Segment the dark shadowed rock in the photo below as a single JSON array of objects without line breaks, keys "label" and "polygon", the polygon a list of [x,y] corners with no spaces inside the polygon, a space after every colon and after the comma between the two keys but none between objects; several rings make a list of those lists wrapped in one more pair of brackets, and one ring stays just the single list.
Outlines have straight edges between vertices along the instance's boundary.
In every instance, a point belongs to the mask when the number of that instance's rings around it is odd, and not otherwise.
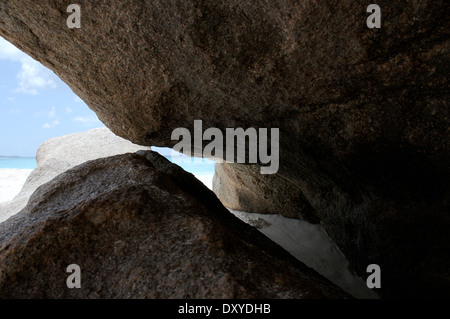
[{"label": "dark shadowed rock", "polygon": [[[220,203],[213,193],[191,175],[155,153],[148,153],[120,155],[88,162],[66,172],[39,188],[22,211],[0,225],[0,297],[5,298],[347,298],[347,294],[295,259],[256,230],[233,216]],[[77,263],[81,269],[81,289],[68,289],[66,285],[66,266]]]},{"label": "dark shadowed rock", "polygon": [[[241,165],[225,164],[216,164],[213,189],[226,207],[253,212],[276,213],[288,216],[297,210],[299,218],[310,220],[310,207],[314,207],[314,214],[318,217],[330,236],[343,252],[362,277],[367,276],[366,267],[371,264],[380,265],[382,270],[382,290],[375,290],[383,296],[424,297],[450,297],[450,276],[448,272],[450,265],[450,240],[448,210],[449,194],[436,194],[428,198],[424,196],[401,198],[389,196],[367,190],[357,181],[353,181],[361,188],[347,189],[348,193],[337,185],[351,185],[347,179],[338,184],[319,173],[313,178],[308,178],[293,171],[281,172],[274,177],[256,174],[253,168]],[[280,197],[280,190],[292,189],[292,192]],[[258,195],[268,205],[263,205],[255,199]],[[280,201],[287,206],[279,208]],[[305,197],[298,194],[300,188]]]},{"label": "dark shadowed rock", "polygon": [[[302,1],[287,0],[265,1],[172,0],[164,1],[78,1],[82,9],[82,28],[74,31],[66,27],[66,1],[2,0],[0,4],[0,34],[56,72],[98,115],[101,120],[116,134],[142,145],[172,146],[171,131],[178,127],[192,128],[194,119],[202,119],[204,127],[280,127],[280,172],[274,177],[259,177],[253,168],[242,167],[236,170],[245,185],[237,185],[240,202],[258,204],[257,196],[265,196],[255,210],[270,210],[284,204],[281,194],[272,190],[279,186],[293,192],[286,195],[285,213],[321,222],[361,276],[366,276],[367,264],[378,263],[383,269],[382,295],[394,297],[450,295],[448,220],[450,188],[450,131],[448,75],[450,71],[448,1],[435,0],[377,1],[382,11],[382,29],[369,29],[366,25],[368,2],[360,0]],[[234,179],[231,165],[223,182]],[[221,194],[232,194],[234,190],[230,187]]]}]

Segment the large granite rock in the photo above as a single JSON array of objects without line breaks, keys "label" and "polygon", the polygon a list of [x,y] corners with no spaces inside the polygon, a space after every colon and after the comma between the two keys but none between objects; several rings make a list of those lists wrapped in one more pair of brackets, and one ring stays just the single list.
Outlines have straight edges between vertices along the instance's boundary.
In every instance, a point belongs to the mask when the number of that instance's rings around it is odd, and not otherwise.
[{"label": "large granite rock", "polygon": [[[345,298],[349,296],[265,237],[256,230],[230,214],[213,193],[192,175],[172,164],[157,153],[143,151],[139,154],[127,154],[91,161],[63,173],[38,189],[23,210],[0,225],[0,298]],[[81,269],[81,289],[70,289],[66,286],[67,266],[77,264]]]},{"label": "large granite rock", "polygon": [[353,159],[357,154],[386,150],[404,143],[405,151],[420,148],[431,151],[426,157],[439,158],[447,154],[442,139],[447,130],[448,108],[443,107],[447,91],[448,51],[447,33],[449,21],[445,18],[449,3],[434,0],[393,2],[385,0],[379,1],[383,15],[383,28],[374,30],[366,28],[367,1],[358,0],[332,1],[216,1],[183,0],[123,2],[118,0],[94,2],[86,0],[77,1],[82,11],[82,29],[69,29],[66,24],[67,1],[40,1],[38,6],[33,0],[5,0],[0,3],[0,35],[52,69],[97,113],[102,121],[117,134],[141,145],[169,144],[172,130],[178,127],[193,127],[193,119],[203,119],[205,127],[277,127],[292,128],[291,134],[283,137],[295,148],[316,148],[316,152],[331,153],[339,158]]},{"label": "large granite rock", "polygon": [[[136,143],[144,145],[172,146],[171,131],[179,126],[192,129],[194,119],[202,119],[204,127],[280,127],[280,171],[275,177],[256,177],[252,168],[240,168],[241,177],[247,180],[255,177],[259,182],[246,184],[247,194],[266,194],[265,202],[270,201],[270,190],[280,186],[295,193],[287,195],[287,212],[321,222],[361,276],[366,276],[367,264],[378,263],[383,271],[382,295],[396,297],[450,295],[448,222],[450,180],[449,157],[450,133],[448,76],[450,72],[448,1],[377,1],[382,11],[382,29],[369,29],[366,25],[368,1],[302,1],[281,0],[271,1],[200,1],[196,0],[144,1],[78,1],[82,9],[82,29],[68,29],[66,23],[68,2],[62,1],[5,0],[0,2],[0,34],[56,72],[98,115],[113,132]],[[273,192],[274,208],[282,202],[277,192]],[[298,194],[301,209],[291,206]],[[258,189],[264,180],[268,182],[266,190]]]},{"label": "large granite rock", "polygon": [[148,150],[148,147],[137,145],[115,135],[108,128],[98,128],[84,132],[71,134],[50,139],[44,142],[38,149],[36,154],[37,166],[31,173],[27,179],[22,189],[19,193],[12,201],[4,203],[0,203],[0,223],[18,212],[25,207],[30,197],[39,186],[44,184],[51,180],[58,175],[69,169],[88,161],[100,158],[127,153],[133,153],[139,150]]}]

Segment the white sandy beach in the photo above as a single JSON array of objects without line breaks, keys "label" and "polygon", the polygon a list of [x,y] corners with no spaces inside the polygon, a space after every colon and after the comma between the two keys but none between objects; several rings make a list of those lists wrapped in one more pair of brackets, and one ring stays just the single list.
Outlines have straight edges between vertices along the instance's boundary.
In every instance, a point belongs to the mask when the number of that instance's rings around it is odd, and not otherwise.
[{"label": "white sandy beach", "polygon": [[364,281],[349,270],[349,263],[338,247],[334,244],[321,224],[311,224],[307,222],[299,220],[286,218],[280,215],[272,215],[241,212],[229,209],[234,215],[249,224],[258,228],[258,230],[278,244],[299,260],[308,266],[314,269],[335,284],[351,294],[355,297],[366,299],[377,299],[378,297],[372,290],[368,289]]},{"label": "white sandy beach", "polygon": [[6,202],[10,201],[19,193],[23,186],[26,180],[32,171],[32,169],[0,169],[0,202]]},{"label": "white sandy beach", "polygon": [[197,179],[198,179],[210,189],[212,190],[212,186],[213,174],[194,174]]}]

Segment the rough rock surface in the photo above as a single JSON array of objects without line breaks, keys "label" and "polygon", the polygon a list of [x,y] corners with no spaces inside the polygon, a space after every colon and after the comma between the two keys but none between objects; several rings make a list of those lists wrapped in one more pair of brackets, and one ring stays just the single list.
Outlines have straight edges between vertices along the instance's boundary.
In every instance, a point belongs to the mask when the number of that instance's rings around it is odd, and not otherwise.
[{"label": "rough rock surface", "polygon": [[[144,145],[171,146],[171,131],[178,127],[192,128],[194,119],[202,119],[204,127],[280,127],[280,170],[277,176],[268,178],[273,189],[279,186],[301,192],[302,207],[311,207],[314,217],[321,222],[361,276],[366,276],[367,264],[378,263],[383,269],[382,295],[394,297],[450,295],[448,220],[450,188],[450,133],[448,76],[450,72],[448,1],[435,0],[377,1],[382,11],[382,29],[369,29],[366,25],[368,2],[360,0],[302,1],[287,0],[265,1],[172,0],[166,1],[78,1],[82,9],[82,29],[67,29],[66,1],[5,0],[0,2],[0,34],[56,72],[98,115],[113,132],[136,143]],[[241,177],[250,179],[255,176],[251,168]],[[256,188],[251,194],[267,193]],[[285,211],[299,211],[294,206]]]},{"label": "rough rock surface", "polygon": [[[0,225],[0,297],[5,298],[345,298],[349,296],[255,230],[230,214],[213,193],[195,178],[156,153],[143,152],[139,154],[127,154],[91,161],[65,172],[38,189],[21,212]],[[66,266],[77,263],[81,269],[81,289],[68,289],[66,285]]]},{"label": "rough rock surface", "polygon": [[100,158],[127,153],[133,153],[139,150],[147,150],[150,148],[133,144],[129,141],[119,137],[114,134],[107,128],[98,128],[84,132],[71,134],[64,136],[53,138],[46,141],[40,146],[36,154],[37,166],[31,173],[19,194],[12,201],[5,203],[0,203],[0,222],[19,212],[27,203],[30,197],[39,186],[48,182],[58,175],[69,169],[88,161]]},{"label": "rough rock surface", "polygon": [[[449,193],[432,196],[428,199],[424,196],[413,198],[394,198],[369,191],[362,187],[347,193],[318,174],[315,179],[305,180],[305,176],[291,171],[271,176],[256,175],[253,170],[234,164],[216,164],[216,173],[214,177],[213,188],[226,207],[257,213],[261,206],[254,198],[256,194],[269,205],[264,207],[275,210],[263,213],[278,213],[288,217],[299,207],[291,197],[292,193],[286,198],[276,196],[279,190],[292,188],[294,193],[298,188],[306,191],[307,204],[314,208],[332,240],[338,245],[359,275],[364,278],[367,276],[366,267],[371,264],[379,264],[382,270],[382,290],[375,290],[383,297],[450,297],[450,257],[448,253],[450,248],[450,222],[448,215]],[[287,205],[279,210],[278,202],[283,201]],[[328,196],[322,197],[317,195],[325,191]],[[348,181],[340,185],[348,185]]]},{"label": "rough rock surface", "polygon": [[213,178],[213,190],[219,198],[224,206],[234,210],[264,214],[280,214],[288,218],[294,218],[304,220],[312,223],[316,223],[320,221],[315,214],[313,209],[305,199],[301,190],[297,188],[291,183],[280,183],[279,178],[273,175],[265,175],[259,174],[260,167],[256,165],[249,165],[229,164],[215,163],[215,174]]}]

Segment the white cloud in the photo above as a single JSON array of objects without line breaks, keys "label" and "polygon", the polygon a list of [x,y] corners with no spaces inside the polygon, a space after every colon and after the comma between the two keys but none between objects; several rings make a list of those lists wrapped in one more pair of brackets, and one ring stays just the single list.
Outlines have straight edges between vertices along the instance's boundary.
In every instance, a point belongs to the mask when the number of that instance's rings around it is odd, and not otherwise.
[{"label": "white cloud", "polygon": [[50,121],[46,123],[42,126],[45,129],[52,129],[59,125],[60,124],[60,120],[56,113],[56,109],[55,107],[51,107],[53,108],[46,114]]},{"label": "white cloud", "polygon": [[103,124],[96,116],[92,116],[84,117],[80,116],[80,117],[73,118],[72,121],[84,124],[84,125],[88,126],[103,125]]},{"label": "white cloud", "polygon": [[59,120],[54,120],[48,123],[45,123],[43,126],[44,129],[52,129],[59,125],[60,124]]},{"label": "white cloud", "polygon": [[47,116],[52,119],[56,118],[56,108],[53,106],[50,112],[48,112]]},{"label": "white cloud", "polygon": [[34,113],[34,117],[35,117],[37,118],[45,115],[49,113],[48,112],[44,110],[42,110]]},{"label": "white cloud", "polygon": [[72,113],[72,109],[70,107],[66,107],[65,112],[66,110],[66,114],[68,114]]},{"label": "white cloud", "polygon": [[54,74],[49,70],[44,67],[38,62],[28,57],[21,60],[22,65],[21,70],[16,77],[19,81],[19,88],[15,91],[23,93],[34,95],[38,94],[39,90],[46,90],[53,89],[57,88],[57,86]]},{"label": "white cloud", "polygon": [[59,78],[51,71],[38,62],[34,60],[23,52],[1,37],[0,38],[0,60],[8,60],[21,63],[21,69],[16,77],[18,80],[19,87],[15,91],[17,92],[34,95],[38,94],[40,90],[45,90],[54,89],[58,87]]},{"label": "white cloud", "polygon": [[22,59],[27,57],[27,55],[23,52],[18,49],[13,45],[4,39],[4,38],[0,37],[0,60],[10,60],[20,62]]}]

